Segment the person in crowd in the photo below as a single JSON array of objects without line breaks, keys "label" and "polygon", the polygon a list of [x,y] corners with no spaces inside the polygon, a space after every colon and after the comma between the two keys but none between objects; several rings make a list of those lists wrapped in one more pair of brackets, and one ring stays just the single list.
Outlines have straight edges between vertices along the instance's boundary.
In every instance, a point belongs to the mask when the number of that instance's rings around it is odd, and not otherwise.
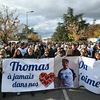
[{"label": "person in crowd", "polygon": [[[14,53],[13,58],[23,58],[21,51],[18,49],[16,49]],[[17,92],[18,97],[20,94],[20,92]]]},{"label": "person in crowd", "polygon": [[64,55],[63,51],[62,51],[61,47],[58,47],[57,50],[56,54],[55,52],[55,57],[63,57]]},{"label": "person in crowd", "polygon": [[[27,58],[36,58],[34,54],[32,46],[31,48],[30,46],[27,50],[27,52],[24,57]],[[31,92],[31,94],[33,97],[35,93],[33,92]]]},{"label": "person in crowd", "polygon": [[14,53],[13,58],[23,58],[21,51],[18,49],[16,49]]},{"label": "person in crowd", "polygon": [[17,46],[19,45],[14,42],[12,42],[11,45],[11,57],[13,57],[15,50],[19,47]]},{"label": "person in crowd", "polygon": [[89,43],[87,47],[88,53],[88,57],[92,58],[93,50],[93,43]]},{"label": "person in crowd", "polygon": [[78,48],[77,44],[72,44],[72,56],[80,56],[80,51],[76,48]]},{"label": "person in crowd", "polygon": [[44,50],[45,46],[44,47],[43,43],[40,42],[39,44],[39,48],[41,52],[41,56],[42,55],[44,54]]},{"label": "person in crowd", "polygon": [[7,58],[11,58],[11,48],[12,47],[8,46],[6,48],[5,46],[6,56]]},{"label": "person in crowd", "polygon": [[41,52],[38,44],[36,44],[34,48],[34,54],[36,58],[40,58],[41,56]]},{"label": "person in crowd", "polygon": [[100,60],[100,52],[96,52],[95,54],[95,58],[96,60]]},{"label": "person in crowd", "polygon": [[72,69],[70,68],[69,67],[69,60],[67,59],[62,59],[62,64],[63,68],[58,72],[58,77],[60,81],[62,87],[63,86],[67,88],[73,88],[74,86],[74,80],[76,76],[76,75]]},{"label": "person in crowd", "polygon": [[80,52],[81,56],[89,57],[88,56],[88,50],[86,48],[82,48]]},{"label": "person in crowd", "polygon": [[51,58],[55,56],[55,53],[53,49],[52,50],[52,45],[50,44],[49,43],[47,47],[49,50],[49,57]]},{"label": "person in crowd", "polygon": [[46,48],[44,50],[44,54],[40,57],[43,58],[50,58],[49,54],[49,50],[50,49]]},{"label": "person in crowd", "polygon": [[55,54],[57,51],[58,46],[57,48],[55,42],[52,46],[52,48],[54,52],[54,57],[55,55]]},{"label": "person in crowd", "polygon": [[36,58],[34,54],[33,49],[34,48],[30,47],[27,49],[27,53],[25,54],[25,58]]},{"label": "person in crowd", "polygon": [[[2,59],[5,58],[5,51],[6,50],[2,49],[0,51],[0,91],[1,89],[2,76],[3,72],[2,63]],[[5,98],[6,97],[6,93],[2,93],[2,97]]]},{"label": "person in crowd", "polygon": [[68,45],[66,51],[66,55],[68,56],[72,56],[72,51],[73,53],[72,46],[70,45]]},{"label": "person in crowd", "polygon": [[95,58],[95,54],[96,52],[100,52],[100,43],[96,43],[93,48],[92,57]]},{"label": "person in crowd", "polygon": [[27,51],[27,47],[26,43],[22,42],[20,45],[20,47],[18,48],[20,51],[23,57],[24,57]]},{"label": "person in crowd", "polygon": [[65,49],[64,51],[64,47],[61,47],[62,56],[65,56],[66,54]]},{"label": "person in crowd", "polygon": [[98,42],[96,43],[97,51],[100,51],[100,42]]}]

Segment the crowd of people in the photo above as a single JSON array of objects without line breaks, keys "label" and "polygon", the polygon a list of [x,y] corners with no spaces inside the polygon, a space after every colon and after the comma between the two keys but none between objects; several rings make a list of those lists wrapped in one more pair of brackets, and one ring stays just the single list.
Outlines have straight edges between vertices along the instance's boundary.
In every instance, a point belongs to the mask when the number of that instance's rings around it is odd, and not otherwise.
[{"label": "crowd of people", "polygon": [[[14,42],[6,44],[4,42],[3,46],[0,50],[0,63],[2,63],[2,59],[5,58],[32,58],[36,59],[49,58],[63,57],[66,56],[64,57],[71,56],[83,56],[93,58],[97,60],[100,60],[100,42],[98,43],[73,43],[69,42],[63,43],[65,42],[61,43],[42,43],[44,42],[30,43],[21,42],[17,43]],[[1,72],[0,78],[1,80],[2,74],[2,66],[0,66],[0,74]]]},{"label": "crowd of people", "polygon": [[36,43],[27,43],[23,42],[19,43],[12,42],[14,43],[3,44],[3,46],[0,50],[0,58],[36,58],[34,59],[41,58],[49,58],[56,57],[71,56],[82,56],[94,58],[98,60],[100,59],[100,43],[80,43],[82,44],[76,43],[44,43],[40,42]]}]

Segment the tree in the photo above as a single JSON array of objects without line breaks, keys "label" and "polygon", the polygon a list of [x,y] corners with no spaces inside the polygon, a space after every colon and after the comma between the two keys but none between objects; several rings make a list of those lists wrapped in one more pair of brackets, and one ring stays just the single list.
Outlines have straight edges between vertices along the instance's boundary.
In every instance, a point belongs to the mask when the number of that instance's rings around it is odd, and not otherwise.
[{"label": "tree", "polygon": [[55,31],[52,37],[52,40],[57,41],[67,41],[68,39],[68,35],[63,24],[64,23],[58,23],[58,25],[56,29],[56,33]]},{"label": "tree", "polygon": [[95,36],[96,38],[100,37],[100,28],[99,30],[95,31]]},{"label": "tree", "polygon": [[40,41],[40,38],[37,32],[32,32],[27,35],[29,36],[27,36],[29,41],[34,41],[35,42]]},{"label": "tree", "polygon": [[34,32],[34,29],[33,28],[29,28],[26,24],[22,31],[22,34],[28,34]]},{"label": "tree", "polygon": [[82,37],[86,37],[87,36],[86,32],[88,28],[88,26],[89,24],[85,22],[87,21],[83,20],[83,14],[74,15],[74,12],[72,8],[68,8],[68,10],[67,14],[64,14],[63,17],[63,23],[59,23],[56,29],[56,30],[53,35],[53,40],[60,41],[69,41],[78,40],[82,38]]},{"label": "tree", "polygon": [[18,30],[17,29],[19,24],[19,20],[17,15],[16,14],[16,10],[12,10],[12,11],[7,7],[3,7],[3,9],[4,10],[0,11],[0,38],[3,42],[7,42],[8,40],[13,38],[14,34],[17,33]]},{"label": "tree", "polygon": [[90,27],[89,28],[87,32],[89,38],[96,38],[100,36],[100,24],[93,24],[88,26]]},{"label": "tree", "polygon": [[70,35],[76,40],[80,40],[78,39],[82,37],[80,36],[86,36],[86,33],[85,35],[87,28],[88,30],[88,26],[89,24],[85,22],[87,21],[83,20],[83,14],[74,15],[74,12],[72,8],[68,8],[68,10],[67,14],[64,14],[63,19],[64,19],[64,23],[66,30],[67,32],[68,30],[69,35]]},{"label": "tree", "polygon": [[20,33],[20,38],[23,39],[28,39],[32,41],[39,41],[40,40],[39,36],[37,32],[36,31],[35,33],[33,28],[29,28],[26,24],[25,26],[22,30],[22,33]]}]

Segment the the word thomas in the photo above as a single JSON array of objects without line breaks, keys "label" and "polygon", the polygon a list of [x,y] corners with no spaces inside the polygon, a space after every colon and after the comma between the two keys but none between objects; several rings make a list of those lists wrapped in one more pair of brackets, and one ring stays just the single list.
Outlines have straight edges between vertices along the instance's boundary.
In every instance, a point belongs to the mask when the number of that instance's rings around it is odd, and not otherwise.
[{"label": "the word thomas", "polygon": [[49,64],[21,64],[20,62],[14,61],[10,63],[11,68],[12,66],[12,71],[38,71],[49,70]]}]

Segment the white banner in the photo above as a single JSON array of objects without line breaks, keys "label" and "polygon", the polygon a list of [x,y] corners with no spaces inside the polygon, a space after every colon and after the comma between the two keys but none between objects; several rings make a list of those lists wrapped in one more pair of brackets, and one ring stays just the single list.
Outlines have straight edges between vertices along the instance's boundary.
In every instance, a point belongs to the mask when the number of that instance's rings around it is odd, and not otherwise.
[{"label": "white banner", "polygon": [[79,68],[80,82],[79,82],[81,87],[82,86],[83,86],[90,91],[96,93],[96,94],[100,94],[100,60],[96,61],[95,59],[83,57],[80,57],[79,62]]},{"label": "white banner", "polygon": [[3,72],[4,70],[2,81],[2,92],[17,92],[32,91],[45,90],[50,89],[54,89],[54,77],[55,79],[54,70],[54,59],[52,58],[48,59],[4,59],[3,62]]},{"label": "white banner", "polygon": [[[62,67],[62,59],[64,58],[55,58],[57,59],[52,58],[48,59],[47,58],[45,59],[4,59],[3,62],[3,72],[4,70],[2,81],[2,92],[17,92],[34,91],[45,90],[58,88],[60,87],[58,79],[58,73],[59,71]],[[100,94],[100,60],[96,61],[95,59],[84,57],[67,57],[65,58],[69,60],[69,67],[75,72],[76,76],[74,82],[74,88],[76,88],[79,86],[83,86],[90,91],[96,93],[96,94]],[[56,79],[55,77],[56,74]],[[79,76],[81,77],[78,77]]]}]

